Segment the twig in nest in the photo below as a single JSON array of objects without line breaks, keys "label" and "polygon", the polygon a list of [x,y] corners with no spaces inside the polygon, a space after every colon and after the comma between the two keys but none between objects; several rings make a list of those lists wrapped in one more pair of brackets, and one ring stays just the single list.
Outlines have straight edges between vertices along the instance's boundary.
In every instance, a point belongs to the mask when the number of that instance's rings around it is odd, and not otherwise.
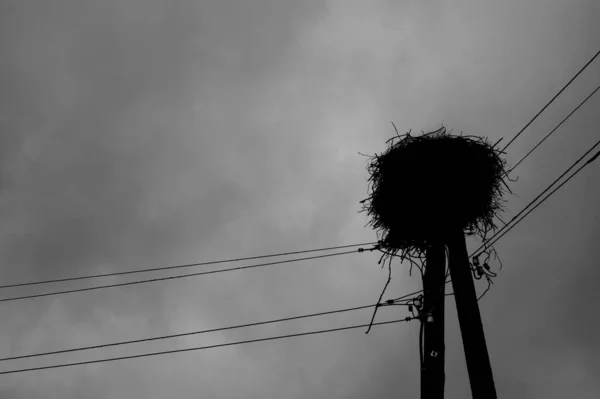
[{"label": "twig in nest", "polygon": [[406,260],[409,261],[410,265],[411,265],[409,269],[409,276],[413,277],[412,276],[412,270],[413,266],[415,266],[419,269],[422,279],[423,277],[423,270],[424,264],[423,266],[423,262],[420,258],[422,264],[420,265],[414,260],[409,257],[407,257]]}]

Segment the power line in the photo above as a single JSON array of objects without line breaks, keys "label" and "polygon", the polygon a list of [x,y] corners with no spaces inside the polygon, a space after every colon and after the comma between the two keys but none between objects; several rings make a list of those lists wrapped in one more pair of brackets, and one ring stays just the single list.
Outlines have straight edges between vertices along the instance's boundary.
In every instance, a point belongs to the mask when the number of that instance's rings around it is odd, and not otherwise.
[{"label": "power line", "polygon": [[164,270],[170,270],[184,268],[242,261],[251,260],[290,255],[347,248],[365,245],[373,245],[377,242],[369,242],[371,243],[366,243],[338,246],[323,248],[290,252],[248,257],[228,259],[224,260],[211,261],[196,263],[176,265],[136,270],[108,273],[66,278],[54,279],[40,281],[17,283],[4,285],[0,285],[0,289],[7,288],[19,287],[71,281],[117,276]]},{"label": "power line", "polygon": [[[53,365],[19,369],[4,371],[0,371],[0,375],[20,373],[34,371],[60,368],[99,363],[139,358],[162,355],[177,353],[210,349],[214,348],[238,345],[250,343],[269,341],[295,337],[313,335],[368,327],[370,324],[363,324],[331,329],[321,330],[285,335],[241,341],[183,349],[153,352],[127,356],[114,357],[110,358],[84,361],[79,362],[55,364]],[[415,319],[415,317],[405,317],[407,318],[375,323],[371,325],[384,325],[402,322],[406,322]]]},{"label": "power line", "polygon": [[[404,319],[387,322],[371,323],[367,325],[354,326],[251,340],[193,348],[158,352],[73,363],[22,369],[0,372],[0,374],[9,374],[30,371],[66,367],[87,364],[129,359],[220,347],[309,335],[401,322],[410,320],[415,318],[408,317]],[[163,267],[147,269],[103,274],[14,284],[0,286],[0,288],[18,287],[105,277],[197,266],[304,253],[374,244],[368,243],[285,253],[217,261]],[[347,309],[293,317],[268,321],[208,330],[128,341],[85,347],[5,358],[0,359],[0,361],[12,360],[107,347],[204,333],[259,325],[360,309],[383,305],[378,304]],[[71,290],[0,299],[1,302],[86,291],[107,288],[203,275],[292,262],[296,261],[314,259],[353,253],[353,251],[275,262],[175,276],[122,283]],[[490,245],[496,242],[572,178],[599,156],[598,152],[537,204],[496,239]],[[600,54],[599,50],[594,56],[534,117],[501,151],[504,151],[587,67]],[[600,89],[599,85],[594,91],[515,165],[509,172],[513,170],[537,148],[593,95]],[[574,164],[505,226],[506,227],[581,160],[581,158]],[[593,150],[600,142],[599,140],[584,156]]]},{"label": "power line", "polygon": [[[0,288],[18,287],[43,284],[96,278],[172,269],[239,261],[312,252],[374,244],[373,243],[358,244],[301,251],[216,261],[180,265],[94,275],[21,283],[0,286]],[[0,299],[3,302],[86,291],[137,284],[223,272],[291,262],[296,261],[314,259],[351,253],[355,251],[349,251],[341,253],[332,254],[247,266],[174,276],[123,283],[69,290]],[[54,354],[126,344],[203,333],[211,331],[219,331],[224,329],[216,329],[210,330],[137,340],[79,348],[6,358],[0,359],[1,361]],[[581,158],[574,164],[505,226],[507,230],[494,241],[496,242],[517,224],[586,166],[598,157],[599,152],[565,181],[510,227],[507,226],[580,161]],[[503,149],[502,152],[567,88],[599,54],[600,50],[594,56],[534,117]],[[555,131],[567,120],[591,97],[600,89],[600,85],[549,133],[512,168],[509,172],[513,170],[536,149]],[[321,314],[315,314],[283,319],[278,321],[317,316]],[[245,326],[257,325],[277,322],[269,321],[250,324]],[[598,144],[597,142],[584,156],[593,150]],[[243,326],[226,327],[225,329],[239,328]],[[496,236],[502,229],[486,242],[488,242]],[[488,244],[484,244],[477,251]],[[421,290],[414,293],[423,292]],[[368,305],[372,307],[377,305]],[[332,312],[324,312],[328,314]]]},{"label": "power line", "polygon": [[520,130],[506,145],[501,151],[505,151],[511,143],[522,134],[524,130],[528,127],[537,119],[539,115],[541,115],[550,104],[554,102],[554,101],[582,72],[600,55],[600,51],[598,51],[577,73],[549,102]]},{"label": "power line", "polygon": [[[600,152],[597,153],[584,164],[580,167],[564,181],[547,195],[531,209],[519,219],[515,221],[515,219],[519,216],[566,174],[599,144],[600,144],[600,140],[594,145],[568,169],[558,178],[524,208],[506,225],[498,231],[481,245],[477,250],[472,253],[469,257],[475,256],[484,246],[486,249],[492,246],[506,234],[552,195],[565,184],[581,171],[585,167],[598,158]],[[491,287],[493,280],[486,275],[486,278],[488,285],[484,292],[478,297],[478,301],[485,296]],[[509,225],[514,221],[513,225]],[[498,238],[494,238],[499,234]]]},{"label": "power line", "polygon": [[[489,245],[493,245],[496,242],[522,220],[530,213],[534,210],[565,184],[581,171],[584,168],[590,164],[600,156],[600,150],[591,158],[584,164],[582,165],[572,174],[564,181],[557,187],[553,190],[538,203],[517,221],[503,233],[498,237]],[[599,141],[596,145],[598,145]]]},{"label": "power line", "polygon": [[322,258],[343,255],[357,252],[358,251],[346,251],[337,253],[314,256],[273,262],[244,266],[215,270],[192,273],[174,276],[163,277],[143,280],[138,280],[129,282],[106,285],[75,289],[28,295],[4,298],[0,298],[0,302],[5,302],[59,295],[72,293],[89,291],[109,288],[127,286],[147,283],[161,281],[185,278],[189,277],[220,273],[274,265]]},{"label": "power line", "polygon": [[596,89],[585,98],[574,110],[570,113],[551,131],[535,146],[522,158],[506,173],[507,175],[520,165],[529,155],[533,152],[551,135],[578,110],[582,106],[600,89],[600,84]]},{"label": "power line", "polygon": [[[496,242],[515,226],[538,206],[548,198],[551,194],[555,192],[558,188],[553,191],[532,209],[528,212],[511,227],[508,226],[513,221],[559,180],[586,155],[591,152],[595,145],[570,168],[551,184],[548,188],[532,201],[517,215],[506,224],[502,219],[498,218],[504,225],[501,229],[494,234],[491,238],[487,240],[473,253],[468,257],[471,257],[481,250],[482,248],[491,246]],[[514,170],[550,136],[559,128],[593,96],[600,89],[600,85],[599,85],[553,129],[544,137],[504,175],[506,176]],[[493,282],[490,278],[486,276],[488,286],[482,294],[478,297],[478,301],[488,292]],[[503,231],[506,230],[497,239],[490,243],[491,240]],[[598,54],[596,54],[582,70],[589,65]],[[581,168],[567,179],[568,182]],[[593,160],[597,155],[589,161],[584,166]],[[538,113],[530,123],[540,114]],[[558,187],[560,188],[566,181]],[[575,79],[574,77],[571,81]]]},{"label": "power line", "polygon": [[[12,370],[0,372],[0,375],[59,368],[131,359],[207,349],[288,338],[326,333],[368,327],[376,325],[382,325],[410,321],[419,317],[407,317],[403,319],[392,320],[394,321],[372,323],[338,328],[264,338],[191,348],[156,352],[79,362]],[[284,318],[266,321],[185,333],[120,342],[48,352],[3,358],[0,361],[12,360],[93,349],[172,338],[247,327],[274,323],[331,314],[346,312],[380,306],[386,306],[384,303],[357,307]],[[538,203],[489,245],[492,245],[504,236],[509,231],[583,169],[597,159],[600,155],[599,151]],[[542,194],[558,181],[600,143],[600,140],[591,148],[564,173],[547,188]],[[423,292],[420,291],[402,296],[395,301]],[[355,252],[349,251],[344,253],[324,255],[318,257],[338,255]],[[535,201],[534,199],[524,210]]]},{"label": "power line", "polygon": [[[556,179],[543,191],[535,198],[524,208],[516,215],[511,219],[507,225],[499,229],[493,236],[488,239],[476,250],[470,255],[470,257],[474,256],[479,253],[482,248],[491,246],[487,243],[491,242],[494,238],[507,229],[509,230],[524,218],[522,218],[511,226],[511,225],[516,219],[539,199],[543,195],[549,190],[572,169],[585,157],[591,152],[600,144],[600,140],[589,149],[564,172]],[[589,160],[584,165],[584,166],[590,163],[599,155],[597,154]],[[579,168],[567,181],[578,172],[583,168]],[[558,187],[560,188],[565,183],[563,183]],[[542,202],[550,196],[548,195]],[[552,191],[553,194],[556,190]]]},{"label": "power line", "polygon": [[370,308],[377,306],[391,306],[384,304],[374,304],[330,311],[308,314],[303,315],[251,323],[210,329],[169,335],[132,340],[89,346],[80,347],[62,350],[36,353],[32,354],[0,358],[0,362],[20,359],[37,357],[89,350],[110,347],[119,346],[137,343],[177,338],[186,336],[197,335],[228,330],[244,328],[262,325],[278,323],[287,321],[296,320],[327,315],[347,312]]}]

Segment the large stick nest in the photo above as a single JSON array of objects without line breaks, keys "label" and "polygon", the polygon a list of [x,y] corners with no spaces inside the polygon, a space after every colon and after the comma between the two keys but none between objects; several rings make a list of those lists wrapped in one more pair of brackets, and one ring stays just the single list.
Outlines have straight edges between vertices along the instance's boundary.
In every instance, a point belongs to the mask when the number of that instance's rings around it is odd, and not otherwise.
[{"label": "large stick nest", "polygon": [[369,224],[377,231],[381,250],[392,254],[401,253],[403,258],[420,258],[431,244],[443,242],[448,233],[460,228],[466,235],[478,235],[483,241],[489,232],[497,229],[493,219],[504,209],[502,197],[509,189],[504,180],[506,176],[506,161],[500,156],[504,153],[496,148],[499,142],[492,145],[486,139],[474,136],[452,135],[443,127],[435,131],[412,137],[410,132],[388,140],[389,146],[385,152],[370,156],[367,169],[370,174],[369,183],[369,197],[361,202],[363,206],[361,212],[366,212],[370,218]]}]

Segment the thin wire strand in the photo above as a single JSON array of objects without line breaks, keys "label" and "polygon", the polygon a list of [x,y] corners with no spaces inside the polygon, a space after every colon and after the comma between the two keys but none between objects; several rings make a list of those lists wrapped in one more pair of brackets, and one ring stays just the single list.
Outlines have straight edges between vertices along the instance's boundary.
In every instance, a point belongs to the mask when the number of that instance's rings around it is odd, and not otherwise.
[{"label": "thin wire strand", "polygon": [[582,106],[600,89],[600,85],[599,85],[570,113],[552,130],[535,146],[510,169],[506,174],[507,175],[513,171],[516,168],[532,153],[549,137],[565,122]]},{"label": "thin wire strand", "polygon": [[355,244],[315,249],[264,255],[230,259],[178,265],[160,267],[136,270],[108,273],[66,278],[54,279],[39,281],[0,285],[0,289],[7,288],[19,287],[71,281],[126,275],[165,270],[170,270],[217,264],[259,259],[282,256],[339,249],[347,248],[365,245],[373,245],[378,243],[376,242],[371,242],[369,243]]},{"label": "thin wire strand", "polygon": [[[20,373],[33,371],[53,369],[108,362],[148,357],[193,351],[203,350],[222,347],[238,345],[275,340],[334,332],[368,327],[368,324],[364,324],[330,329],[313,331],[301,333],[292,334],[263,338],[233,342],[190,348],[145,353],[141,354],[100,359],[69,363],[65,363],[28,368],[24,368],[4,371],[0,371],[0,375]],[[389,321],[373,323],[373,325],[384,325],[410,321],[414,317],[405,317],[407,318]]]},{"label": "thin wire strand", "polygon": [[[259,322],[203,330],[176,334],[154,337],[103,344],[73,348],[69,349],[36,353],[32,354],[0,358],[0,362],[28,358],[38,357],[82,351],[110,347],[161,340],[176,338],[187,336],[204,334],[214,332],[237,329],[262,325],[278,323],[288,321],[308,318],[353,311],[375,307],[377,304],[368,305],[330,311],[308,314],[297,316],[282,318]],[[379,305],[382,306],[391,306],[389,305]]]},{"label": "thin wire strand", "polygon": [[505,146],[500,152],[504,152],[523,132],[528,127],[538,118],[538,116],[542,114],[550,104],[554,102],[557,97],[585,70],[600,54],[600,49],[577,73],[549,102],[531,119],[527,125],[520,130]]},{"label": "thin wire strand", "polygon": [[59,295],[80,292],[82,292],[117,287],[127,286],[176,279],[220,273],[255,268],[273,265],[295,262],[343,255],[358,252],[356,251],[347,251],[343,252],[294,259],[244,266],[215,270],[192,273],[174,276],[163,277],[143,280],[138,280],[129,282],[106,285],[75,289],[28,295],[4,298],[0,298],[0,302],[5,302]]}]

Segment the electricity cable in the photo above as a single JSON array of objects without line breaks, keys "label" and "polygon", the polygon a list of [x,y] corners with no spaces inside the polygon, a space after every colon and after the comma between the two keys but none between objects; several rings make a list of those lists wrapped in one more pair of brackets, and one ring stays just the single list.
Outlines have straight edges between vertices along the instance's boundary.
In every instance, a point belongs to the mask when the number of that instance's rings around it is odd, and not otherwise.
[{"label": "electricity cable", "polygon": [[[109,358],[67,363],[54,364],[52,365],[17,369],[4,371],[0,371],[0,375],[20,373],[33,371],[53,369],[109,362],[122,360],[133,359],[178,353],[205,350],[215,348],[275,340],[334,332],[368,327],[370,324],[363,324],[337,328],[276,336],[249,340],[231,342],[227,343],[197,347],[145,353],[135,355],[123,356]],[[405,317],[407,318],[382,322],[372,323],[372,325],[385,325],[410,321],[415,317]]]},{"label": "electricity cable", "polygon": [[[96,363],[168,354],[187,351],[207,349],[226,346],[257,342],[287,338],[366,327],[374,325],[390,324],[415,319],[413,316],[408,318],[385,322],[372,323],[358,326],[352,326],[333,329],[294,334],[229,343],[193,348],[147,353],[143,354],[63,364],[5,371],[0,372],[0,374],[8,374],[31,371],[57,368]],[[323,315],[350,311],[385,305],[381,304],[377,304],[351,308],[286,318],[221,328],[157,337],[107,344],[34,354],[2,358],[0,361],[12,360],[85,350],[149,341],[172,338],[191,335],[266,324]],[[587,166],[597,159],[600,155],[599,151],[538,203],[491,243],[491,245],[496,242],[528,215]],[[553,183],[548,187],[550,188],[597,146],[600,142],[600,140]],[[397,299],[405,298],[414,294],[409,294]],[[355,251],[348,251],[349,254]],[[336,254],[324,255],[331,256]]]},{"label": "electricity cable", "polygon": [[127,286],[161,281],[185,278],[189,277],[228,272],[281,264],[302,261],[343,255],[358,252],[356,251],[345,251],[336,253],[300,258],[286,260],[259,264],[222,269],[192,273],[174,276],[170,276],[150,279],[105,285],[82,288],[58,291],[4,298],[0,298],[0,302],[6,302],[20,300],[67,294],[72,293],[89,291],[117,287]]},{"label": "electricity cable", "polygon": [[[536,197],[525,207],[516,215],[509,221],[507,225],[499,229],[493,236],[488,239],[476,250],[472,253],[469,257],[475,256],[480,253],[482,248],[488,248],[491,241],[505,230],[508,229],[507,231],[511,229],[519,222],[524,218],[522,218],[513,224],[512,223],[523,213],[531,206],[543,195],[549,190],[570,171],[579,163],[591,152],[600,144],[600,139],[589,149],[564,172],[556,179],[543,191]],[[587,165],[597,158],[597,153],[592,159],[588,160],[584,166]],[[579,168],[575,174],[579,172],[583,168]],[[558,187],[562,187],[563,183]],[[573,176],[573,174],[567,181]],[[551,193],[553,193],[557,190],[555,190]]]},{"label": "electricity cable", "polygon": [[[155,341],[182,337],[209,333],[244,328],[262,325],[278,323],[287,321],[296,320],[353,311],[379,306],[374,304],[330,311],[308,314],[297,316],[275,319],[264,321],[238,325],[203,330],[176,334],[116,342],[68,349],[45,352],[23,355],[0,358],[0,362],[29,358],[60,354],[111,347],[133,344],[137,343]],[[380,306],[391,306],[389,305],[379,305]]]},{"label": "electricity cable", "polygon": [[520,130],[505,146],[500,152],[504,152],[523,132],[528,127],[538,118],[538,116],[542,114],[550,104],[554,102],[557,97],[577,78],[600,54],[600,49],[577,73],[549,102]]},{"label": "electricity cable", "polygon": [[[591,158],[584,164],[582,165],[572,174],[564,181],[547,195],[531,209],[526,213],[518,220],[492,242],[485,245],[488,247],[492,245],[505,235],[509,231],[540,205],[559,189],[565,184],[578,174],[581,170],[590,164],[597,159],[600,155],[600,150]],[[599,141],[596,145],[598,145]]]},{"label": "electricity cable", "polygon": [[565,122],[600,89],[600,85],[598,85],[594,91],[593,91],[570,113],[552,130],[541,140],[524,156],[505,174],[507,175],[520,165],[529,155],[533,152],[550,136]]},{"label": "electricity cable", "polygon": [[71,281],[126,275],[165,270],[169,270],[192,267],[234,262],[261,259],[265,258],[300,254],[305,253],[325,251],[330,250],[347,248],[365,245],[371,245],[378,244],[375,242],[369,242],[371,243],[366,243],[338,246],[323,248],[290,252],[248,257],[230,259],[177,265],[135,270],[117,272],[91,275],[47,280],[0,285],[0,289],[7,288],[19,287]]}]

